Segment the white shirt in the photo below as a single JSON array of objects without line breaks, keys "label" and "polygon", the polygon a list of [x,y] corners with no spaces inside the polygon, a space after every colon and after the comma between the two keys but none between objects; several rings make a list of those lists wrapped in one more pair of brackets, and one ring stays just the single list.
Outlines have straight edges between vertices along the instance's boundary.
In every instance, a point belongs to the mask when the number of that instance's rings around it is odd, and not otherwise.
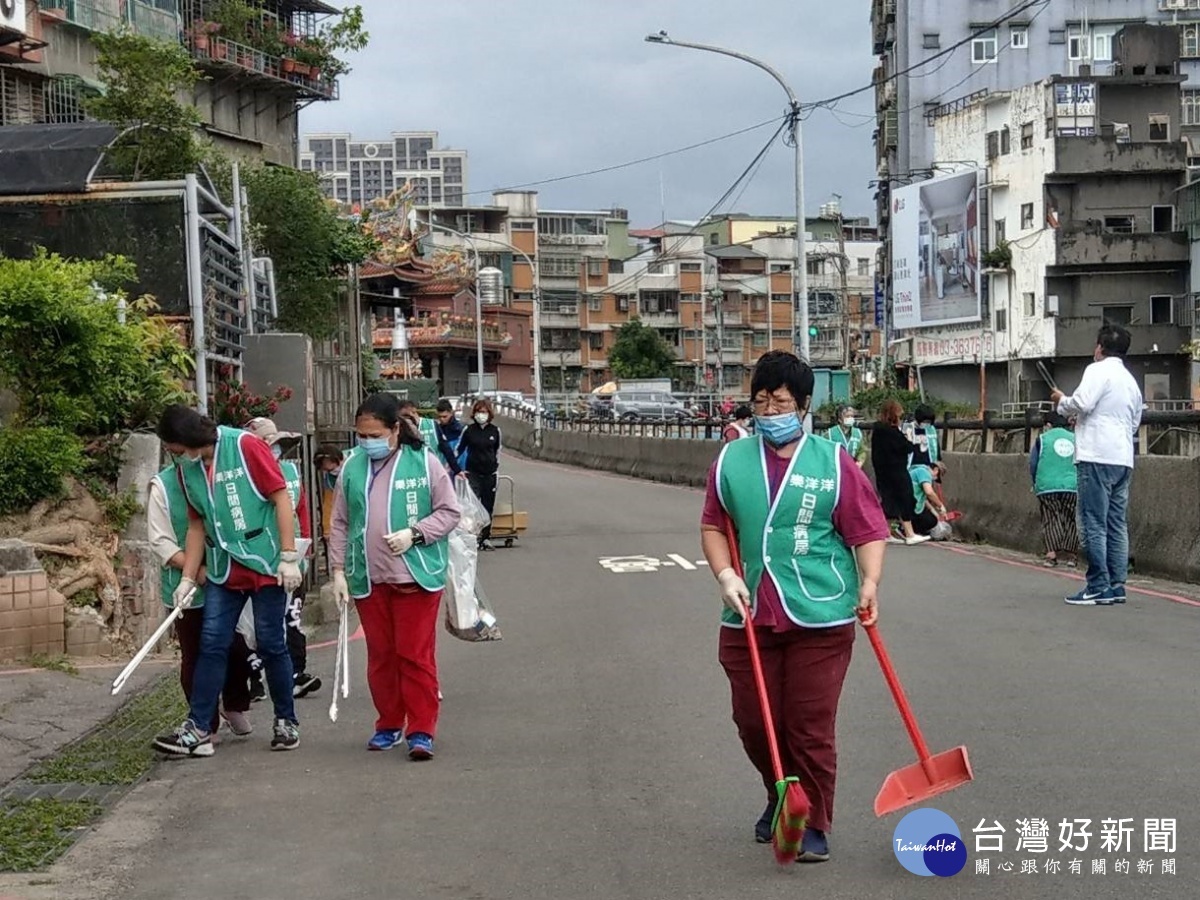
[{"label": "white shirt", "polygon": [[151,548],[164,566],[176,553],[183,552],[183,548],[178,545],[165,494],[157,480],[151,480],[149,495],[146,511]]},{"label": "white shirt", "polygon": [[1106,357],[1087,366],[1080,384],[1073,395],[1062,398],[1057,411],[1067,417],[1076,416],[1076,463],[1085,462],[1122,466],[1132,468],[1134,464],[1134,436],[1140,424],[1144,402],[1135,380],[1120,357]]}]

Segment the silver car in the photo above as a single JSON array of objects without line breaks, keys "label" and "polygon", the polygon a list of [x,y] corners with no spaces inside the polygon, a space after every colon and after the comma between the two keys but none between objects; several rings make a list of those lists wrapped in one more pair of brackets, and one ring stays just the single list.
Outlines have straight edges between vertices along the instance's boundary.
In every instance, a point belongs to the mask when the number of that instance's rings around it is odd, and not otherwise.
[{"label": "silver car", "polygon": [[629,392],[619,391],[612,395],[612,408],[614,417],[622,420],[645,419],[671,419],[686,418],[688,414],[686,407],[670,394],[663,392]]}]

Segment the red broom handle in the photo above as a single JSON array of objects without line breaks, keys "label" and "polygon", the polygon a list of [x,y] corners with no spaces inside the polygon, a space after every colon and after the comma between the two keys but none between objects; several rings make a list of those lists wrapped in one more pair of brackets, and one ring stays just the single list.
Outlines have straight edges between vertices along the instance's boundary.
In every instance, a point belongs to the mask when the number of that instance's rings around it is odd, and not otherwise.
[{"label": "red broom handle", "polygon": [[916,721],[914,714],[875,624],[864,626],[876,655],[886,681],[910,738],[919,758],[926,770],[926,774],[933,780],[935,774],[929,771],[932,756]]},{"label": "red broom handle", "polygon": [[[771,711],[769,696],[759,653],[756,634],[748,606],[743,622],[748,644],[752,668],[757,688],[775,780],[779,782],[784,780],[783,768]],[[739,576],[745,578],[732,520],[726,516],[725,535],[730,551],[732,566]]]}]

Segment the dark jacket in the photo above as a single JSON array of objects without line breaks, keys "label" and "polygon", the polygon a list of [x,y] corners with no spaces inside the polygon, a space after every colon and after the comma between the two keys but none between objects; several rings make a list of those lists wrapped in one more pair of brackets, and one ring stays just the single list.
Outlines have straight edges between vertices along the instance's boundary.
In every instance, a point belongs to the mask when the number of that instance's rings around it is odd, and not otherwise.
[{"label": "dark jacket", "polygon": [[435,423],[439,451],[447,462],[451,475],[456,476],[463,470],[460,461],[461,446],[460,441],[464,428],[458,417],[452,417],[448,423],[443,425],[439,422]]},{"label": "dark jacket", "polygon": [[871,431],[871,460],[875,475],[876,487],[886,513],[889,517],[911,520],[915,504],[911,481],[908,471],[908,458],[917,448],[898,428],[877,421]]},{"label": "dark jacket", "polygon": [[461,451],[465,451],[465,460],[461,465],[468,474],[487,476],[495,475],[498,470],[498,459],[501,447],[501,433],[497,426],[490,423],[484,427],[473,422],[463,430],[459,447]]}]

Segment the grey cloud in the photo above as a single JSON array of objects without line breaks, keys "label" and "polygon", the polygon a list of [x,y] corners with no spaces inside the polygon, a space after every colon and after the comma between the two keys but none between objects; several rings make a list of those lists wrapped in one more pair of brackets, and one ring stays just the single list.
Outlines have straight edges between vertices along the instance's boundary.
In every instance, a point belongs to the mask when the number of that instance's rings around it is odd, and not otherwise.
[{"label": "grey cloud", "polygon": [[[354,71],[342,81],[340,102],[313,105],[301,115],[304,131],[345,131],[380,137],[394,130],[437,129],[445,146],[468,149],[470,189],[478,191],[598,168],[693,143],[783,114],[787,98],[767,75],[739,61],[690,50],[646,44],[643,36],[664,29],[677,38],[729,47],[760,58],[779,69],[804,102],[870,83],[873,66],[867,3],[818,3],[814,0],[760,0],[739,4],[706,0],[518,0],[514,2],[451,0],[420,4],[390,0],[361,0],[372,36],[371,46],[352,60]],[[667,216],[693,219],[708,210],[766,141],[770,128],[655,163],[540,187],[543,208],[628,207],[636,225],[651,225],[660,218],[660,182],[665,187]],[[839,116],[854,129],[817,110],[805,123],[807,203],[810,213],[833,193],[841,193],[847,214],[869,214],[872,208],[867,182],[874,177],[873,124],[848,112],[870,113],[874,96],[869,92],[839,105]],[[788,215],[792,205],[792,151],[778,142],[737,204],[738,211]]]}]

